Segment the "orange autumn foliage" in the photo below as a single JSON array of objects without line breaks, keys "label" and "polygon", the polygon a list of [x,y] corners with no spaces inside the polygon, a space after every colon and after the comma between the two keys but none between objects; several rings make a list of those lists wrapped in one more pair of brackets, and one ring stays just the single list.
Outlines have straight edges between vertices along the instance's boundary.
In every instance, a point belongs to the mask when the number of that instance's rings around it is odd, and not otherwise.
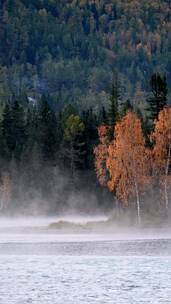
[{"label": "orange autumn foliage", "polygon": [[95,162],[95,168],[98,180],[101,185],[106,186],[107,184],[107,179],[108,181],[107,174],[106,162],[108,155],[109,136],[109,126],[103,125],[98,128],[99,142],[100,140],[100,142],[98,146],[94,148]]},{"label": "orange autumn foliage", "polygon": [[[171,176],[169,175],[169,171],[171,163],[171,108],[167,107],[165,107],[159,114],[158,120],[157,121],[156,119],[154,132],[151,135],[151,139],[154,143],[154,146],[152,152],[151,151],[153,163],[152,169],[153,175],[156,178],[160,185],[164,186],[164,192],[162,191],[164,194],[166,208],[168,208],[169,202],[169,187],[171,184]],[[163,191],[163,186],[162,189]]]},{"label": "orange autumn foliage", "polygon": [[[157,175],[160,174],[165,174],[166,164],[167,164],[169,148],[171,144],[171,108],[167,107],[165,107],[159,114],[158,120],[155,121],[155,127],[154,131],[151,135],[151,139],[154,143],[154,147],[152,151],[153,167],[153,173]],[[169,160],[169,166],[170,164],[170,158]]]},{"label": "orange autumn foliage", "polygon": [[106,162],[108,171],[109,171],[110,179],[107,184],[110,191],[114,192],[119,200],[124,202],[127,205],[129,198],[134,197],[138,197],[139,201],[139,194],[142,189],[147,181],[147,174],[148,168],[146,160],[147,156],[145,146],[145,141],[144,139],[140,121],[137,117],[135,113],[128,112],[122,120],[116,124],[115,131],[115,138],[109,146],[108,151],[108,157]]}]

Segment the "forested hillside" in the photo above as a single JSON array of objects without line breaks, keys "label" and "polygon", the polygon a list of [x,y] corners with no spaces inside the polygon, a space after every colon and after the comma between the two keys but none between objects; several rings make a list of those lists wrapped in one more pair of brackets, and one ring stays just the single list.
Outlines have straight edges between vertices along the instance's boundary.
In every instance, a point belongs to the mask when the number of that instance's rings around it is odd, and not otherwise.
[{"label": "forested hillside", "polygon": [[98,109],[102,104],[106,104],[111,86],[112,72],[117,70],[120,80],[123,100],[130,99],[134,102],[142,102],[145,97],[144,91],[148,91],[148,81],[153,72],[166,72],[168,84],[171,85],[171,7],[170,0],[128,0],[64,0],[0,0],[0,101],[4,102],[10,99],[12,95],[21,96],[26,94],[30,97],[38,98],[44,93],[49,94],[49,101],[56,111],[66,103],[74,103],[79,109],[92,106]]},{"label": "forested hillside", "polygon": [[[50,213],[71,209],[89,212],[98,208],[109,209],[115,203],[124,201],[123,210],[130,200],[135,201],[134,179],[137,179],[137,187],[140,187],[139,196],[143,195],[143,210],[148,213],[159,208],[158,216],[162,208],[156,207],[153,196],[143,180],[151,181],[151,190],[159,194],[155,197],[160,205],[163,199],[156,190],[164,193],[160,183],[165,179],[165,197],[168,201],[171,192],[170,175],[171,170],[170,119],[170,110],[171,66],[171,5],[169,0],[138,1],[110,0],[89,1],[55,0],[0,0],[0,211],[7,213],[17,211],[34,213]],[[156,121],[161,114],[162,121],[158,126],[163,125],[163,116],[168,124],[163,129],[163,147],[154,143],[161,139]],[[155,147],[159,147],[162,152],[159,160],[155,158]],[[144,171],[144,164],[148,165],[149,172]],[[127,156],[134,157],[131,164]],[[137,145],[142,148],[138,151],[134,149]],[[123,151],[119,150],[122,144]],[[125,164],[124,168],[119,164]],[[152,167],[152,162],[156,167]]]}]

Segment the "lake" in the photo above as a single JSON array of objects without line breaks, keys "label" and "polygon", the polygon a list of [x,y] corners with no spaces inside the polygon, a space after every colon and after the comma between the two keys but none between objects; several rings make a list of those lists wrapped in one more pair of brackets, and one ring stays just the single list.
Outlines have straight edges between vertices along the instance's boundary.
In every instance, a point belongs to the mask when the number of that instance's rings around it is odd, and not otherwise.
[{"label": "lake", "polygon": [[92,303],[99,303],[103,304],[108,303],[115,304],[156,303],[171,303],[171,257],[141,257],[133,256],[129,257],[123,256],[114,257],[108,256],[56,256],[52,255],[48,256],[39,256],[29,255],[25,256],[15,255],[0,255],[0,304],[24,304],[29,303],[38,304],[62,304],[67,303],[78,304],[83,303],[87,304]]},{"label": "lake", "polygon": [[171,303],[171,244],[170,229],[157,231],[144,230],[126,231],[121,234],[115,231],[108,233],[62,233],[62,231],[48,230],[49,222],[41,221],[11,221],[1,220],[0,229],[0,304],[83,304],[91,304],[95,303],[102,304],[146,304]]}]

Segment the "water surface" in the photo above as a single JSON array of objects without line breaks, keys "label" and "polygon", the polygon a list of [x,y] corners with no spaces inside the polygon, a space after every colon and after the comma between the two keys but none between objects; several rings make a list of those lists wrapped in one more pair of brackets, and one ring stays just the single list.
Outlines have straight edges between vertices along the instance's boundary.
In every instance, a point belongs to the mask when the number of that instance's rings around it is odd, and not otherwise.
[{"label": "water surface", "polygon": [[77,256],[73,257],[49,256],[0,256],[0,304],[24,304],[29,303],[38,304],[79,304],[83,303],[88,304],[94,303],[103,304],[108,303],[115,304],[135,304],[150,303],[154,304],[162,303],[166,304],[171,302],[171,258],[167,257],[94,257]]},{"label": "water surface", "polygon": [[53,219],[35,219],[7,221],[5,219],[0,221],[0,304],[84,304],[91,304],[95,303],[102,304],[146,304],[171,303],[171,245],[170,230],[151,231],[147,229],[143,230],[132,229],[131,231],[116,229],[107,233],[96,231],[89,233],[87,231],[74,233],[54,230],[48,228]]}]

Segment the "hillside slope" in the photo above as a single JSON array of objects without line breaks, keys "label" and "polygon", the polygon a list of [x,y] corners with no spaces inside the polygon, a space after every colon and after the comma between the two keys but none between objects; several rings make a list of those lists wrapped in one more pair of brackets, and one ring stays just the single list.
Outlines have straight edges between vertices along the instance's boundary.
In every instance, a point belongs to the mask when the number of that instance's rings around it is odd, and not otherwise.
[{"label": "hillside slope", "polygon": [[20,95],[25,92],[31,96],[36,96],[46,92],[50,94],[53,103],[58,110],[65,102],[72,102],[80,107],[101,105],[106,102],[110,88],[113,70],[118,71],[121,83],[123,99],[132,98],[136,103],[145,97],[143,91],[147,90],[148,80],[153,71],[166,72],[169,85],[171,81],[171,5],[170,0],[131,0],[127,1],[123,0],[38,0],[2,0],[0,6],[0,100],[6,100],[13,94]]}]

